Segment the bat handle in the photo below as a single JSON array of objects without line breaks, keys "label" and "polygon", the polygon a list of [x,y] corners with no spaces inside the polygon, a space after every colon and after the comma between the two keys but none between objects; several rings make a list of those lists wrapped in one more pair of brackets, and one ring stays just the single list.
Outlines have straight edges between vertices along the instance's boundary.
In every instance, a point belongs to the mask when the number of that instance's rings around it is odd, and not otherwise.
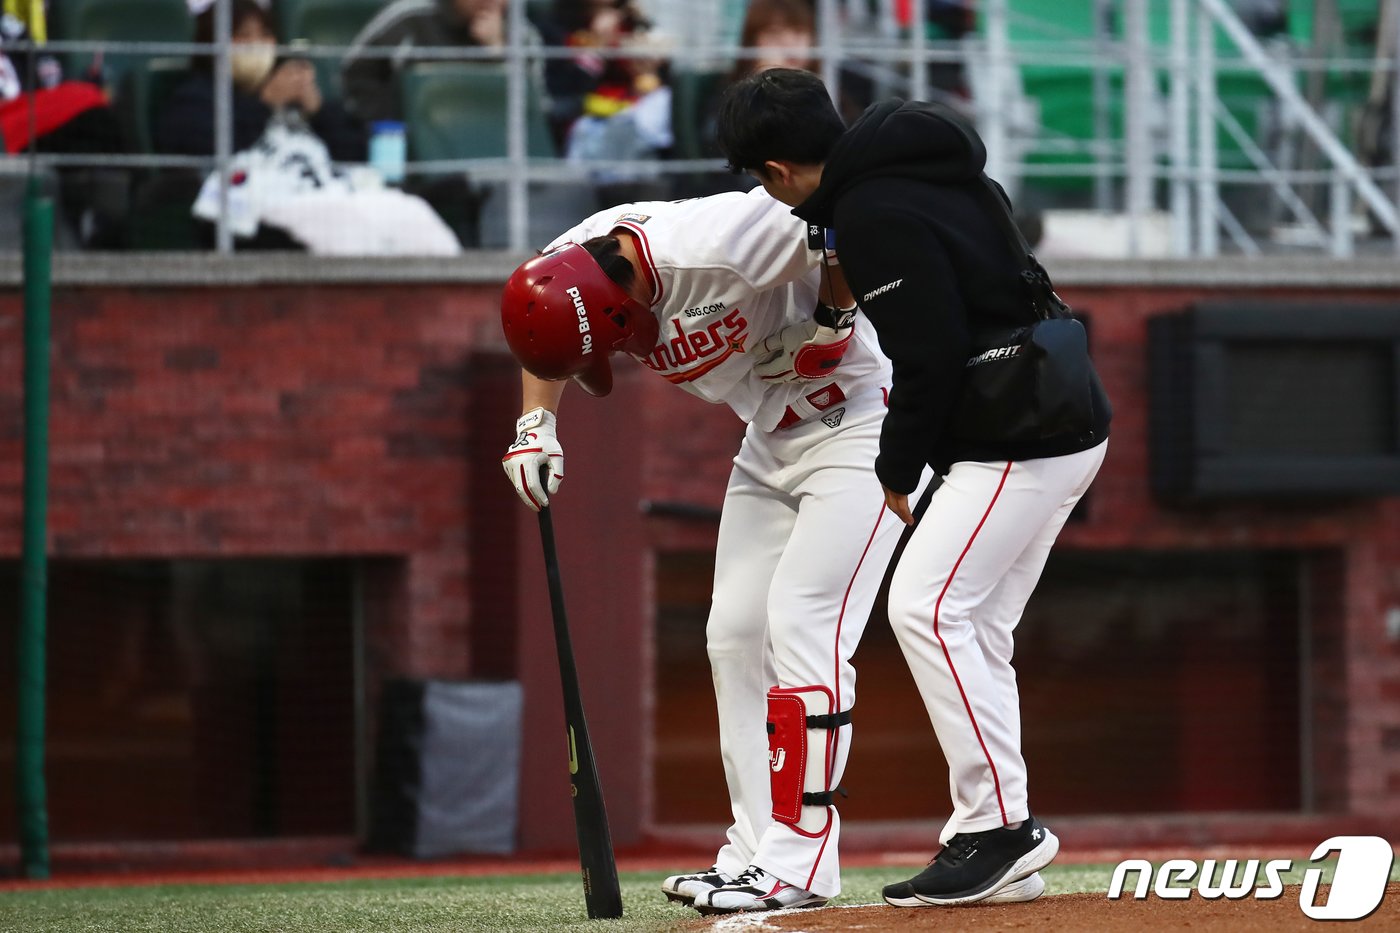
[{"label": "bat handle", "polygon": [[[539,467],[540,488],[547,491],[549,478],[552,468],[551,464],[547,462]],[[549,507],[547,502],[539,508],[543,512]]]}]

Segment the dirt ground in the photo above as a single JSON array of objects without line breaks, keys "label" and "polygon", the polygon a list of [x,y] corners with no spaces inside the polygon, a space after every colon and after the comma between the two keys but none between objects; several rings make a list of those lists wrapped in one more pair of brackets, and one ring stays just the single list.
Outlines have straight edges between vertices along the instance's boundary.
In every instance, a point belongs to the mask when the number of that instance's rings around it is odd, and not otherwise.
[{"label": "dirt ground", "polygon": [[[770,914],[735,915],[691,922],[684,929],[714,933],[823,933],[827,931],[869,931],[949,930],[959,933],[985,933],[989,931],[1073,931],[1077,933],[1153,933],[1180,930],[1192,933],[1265,933],[1328,930],[1329,924],[1306,917],[1299,908],[1300,887],[1292,886],[1275,900],[1204,900],[1195,894],[1187,901],[1157,899],[1109,901],[1103,894],[1070,894],[1043,897],[1032,903],[919,909],[898,909],[886,906],[859,906],[783,911]],[[1338,925],[1348,931],[1400,931],[1400,883],[1391,883],[1379,908],[1365,920]]]}]

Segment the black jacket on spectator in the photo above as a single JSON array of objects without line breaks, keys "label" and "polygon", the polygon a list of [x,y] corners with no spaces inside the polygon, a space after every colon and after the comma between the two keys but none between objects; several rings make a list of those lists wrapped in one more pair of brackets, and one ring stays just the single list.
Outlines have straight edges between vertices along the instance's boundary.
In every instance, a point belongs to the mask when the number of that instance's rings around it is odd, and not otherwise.
[{"label": "black jacket on spectator", "polygon": [[[156,121],[154,142],[157,150],[165,153],[191,155],[213,155],[215,146],[215,88],[213,76],[201,71],[192,71],[186,79],[171,92]],[[340,161],[365,161],[367,154],[367,139],[364,127],[334,101],[326,100],[315,115],[308,119],[309,126],[326,145],[333,159]],[[274,112],[260,99],[235,88],[232,96],[233,151],[240,151],[251,147],[264,132]]]},{"label": "black jacket on spectator", "polygon": [[1029,443],[971,447],[953,442],[946,429],[976,332],[1028,324],[1034,319],[1020,275],[1022,265],[989,207],[982,174],[987,155],[981,140],[959,115],[943,105],[895,100],[872,105],[839,139],[826,160],[819,188],[793,212],[808,222],[834,228],[840,262],[856,299],[876,330],[883,350],[893,363],[893,382],[875,469],[883,485],[898,493],[913,492],[926,462],[941,471],[958,460],[1018,460],[1063,455],[1094,447],[1106,439],[1109,415],[1106,400],[1096,399],[1097,424],[1091,440],[1077,437]]}]

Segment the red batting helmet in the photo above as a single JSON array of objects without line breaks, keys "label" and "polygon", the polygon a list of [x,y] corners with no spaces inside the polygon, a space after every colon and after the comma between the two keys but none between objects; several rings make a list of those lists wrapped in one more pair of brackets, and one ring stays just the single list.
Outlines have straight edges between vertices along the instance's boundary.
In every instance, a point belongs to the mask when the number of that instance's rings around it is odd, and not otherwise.
[{"label": "red batting helmet", "polygon": [[510,350],[528,373],[545,380],[575,379],[591,396],[606,396],[612,389],[612,378],[609,356],[614,350],[644,355],[654,347],[660,330],[653,313],[610,279],[584,246],[568,244],[524,262],[506,282],[502,302],[502,325]]}]

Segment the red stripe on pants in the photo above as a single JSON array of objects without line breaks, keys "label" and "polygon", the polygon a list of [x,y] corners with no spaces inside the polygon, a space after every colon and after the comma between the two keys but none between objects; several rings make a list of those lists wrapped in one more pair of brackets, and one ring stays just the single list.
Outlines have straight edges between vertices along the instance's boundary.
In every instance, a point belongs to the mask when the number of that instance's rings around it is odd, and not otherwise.
[{"label": "red stripe on pants", "polygon": [[944,640],[939,630],[941,604],[961,564],[991,512],[1004,486],[1013,463],[1008,461],[996,491],[984,514],[973,532],[944,584],[935,605],[934,633],[940,644],[972,725],[975,734],[989,765],[1004,825],[1006,821],[1006,813],[998,774],[991,755],[984,740],[969,701]]}]

